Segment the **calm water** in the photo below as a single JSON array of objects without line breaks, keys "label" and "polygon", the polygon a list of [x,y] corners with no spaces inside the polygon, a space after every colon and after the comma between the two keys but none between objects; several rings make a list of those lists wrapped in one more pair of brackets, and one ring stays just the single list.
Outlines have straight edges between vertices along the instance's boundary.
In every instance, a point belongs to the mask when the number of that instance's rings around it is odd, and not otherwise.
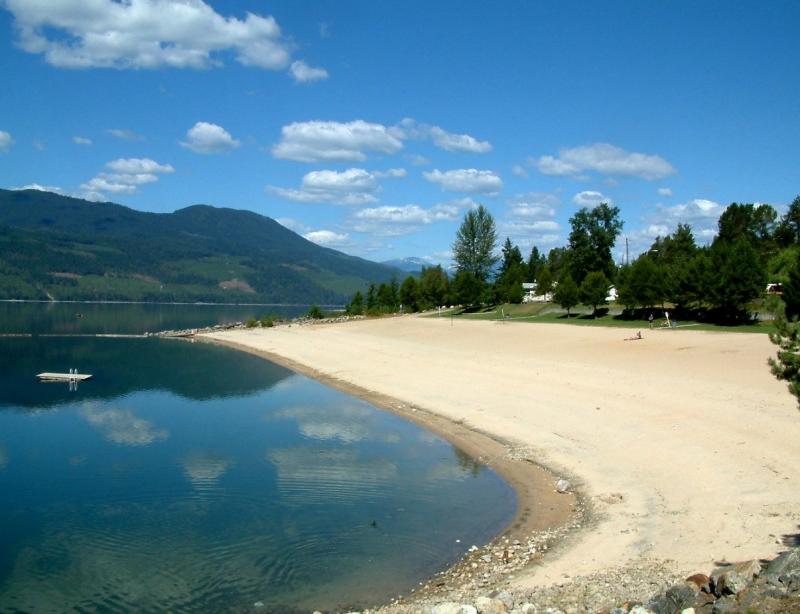
[{"label": "calm water", "polygon": [[[437,437],[397,417],[261,359],[208,344],[172,339],[0,338],[0,611],[282,611],[373,605],[410,588],[458,558],[473,543],[485,542],[511,520],[515,506],[514,493],[499,477]],[[66,384],[39,384],[32,376],[39,371],[65,371],[72,366],[96,376],[71,393]]]}]

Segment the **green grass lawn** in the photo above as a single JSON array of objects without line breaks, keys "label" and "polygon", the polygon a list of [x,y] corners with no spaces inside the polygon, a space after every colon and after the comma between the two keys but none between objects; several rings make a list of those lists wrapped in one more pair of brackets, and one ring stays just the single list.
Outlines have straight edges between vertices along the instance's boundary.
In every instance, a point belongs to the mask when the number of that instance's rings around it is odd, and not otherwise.
[{"label": "green grass lawn", "polygon": [[[649,328],[649,322],[645,319],[624,319],[620,316],[608,314],[595,318],[591,317],[591,307],[579,307],[573,310],[569,319],[565,312],[552,303],[529,303],[527,304],[505,304],[479,311],[471,312],[452,311],[446,315],[456,318],[499,321],[570,324],[584,326],[602,326],[644,330]],[[678,320],[678,329],[693,330],[759,333],[768,333],[774,330],[774,324],[770,321],[734,326],[723,326],[687,320]],[[654,328],[662,328],[663,317],[654,320]],[[612,305],[612,314],[622,309],[616,309]]]}]

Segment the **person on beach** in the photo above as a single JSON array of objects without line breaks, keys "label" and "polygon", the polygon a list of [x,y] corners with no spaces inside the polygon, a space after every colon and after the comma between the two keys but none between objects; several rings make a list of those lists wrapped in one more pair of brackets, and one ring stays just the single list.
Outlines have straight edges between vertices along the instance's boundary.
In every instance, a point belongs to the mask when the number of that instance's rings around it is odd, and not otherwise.
[{"label": "person on beach", "polygon": [[637,331],[637,334],[634,336],[626,338],[625,340],[638,340],[643,339],[641,332],[642,331]]},{"label": "person on beach", "polygon": [[648,318],[649,324],[649,326],[652,330],[653,326],[654,317],[652,312],[651,311]]},{"label": "person on beach", "polygon": [[669,328],[671,325],[669,317],[669,312],[667,311],[664,312],[665,318],[665,326]]}]

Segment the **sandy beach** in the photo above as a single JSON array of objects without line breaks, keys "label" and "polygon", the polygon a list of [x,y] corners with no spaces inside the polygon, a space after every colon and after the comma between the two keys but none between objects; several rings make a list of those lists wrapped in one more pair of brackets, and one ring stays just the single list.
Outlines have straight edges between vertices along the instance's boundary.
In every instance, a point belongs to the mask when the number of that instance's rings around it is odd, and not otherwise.
[{"label": "sandy beach", "polygon": [[[526,489],[516,480],[525,528],[551,525],[568,516],[575,499],[552,492],[552,478],[569,477],[590,508],[592,522],[565,541],[565,545],[515,576],[512,584],[519,588],[546,586],[573,577],[653,560],[669,562],[679,574],[711,569],[715,562],[771,556],[785,548],[784,540],[800,532],[800,491],[795,484],[800,471],[800,417],[794,397],[770,373],[765,360],[775,352],[766,335],[675,330],[642,330],[642,340],[625,341],[630,329],[408,317],[218,332],[208,337],[267,355],[324,380],[369,396],[387,408],[431,416],[433,430],[447,430],[470,451],[495,463],[508,462],[503,472],[528,459],[549,468]],[[493,453],[470,439],[469,433],[490,435],[498,447]]]}]

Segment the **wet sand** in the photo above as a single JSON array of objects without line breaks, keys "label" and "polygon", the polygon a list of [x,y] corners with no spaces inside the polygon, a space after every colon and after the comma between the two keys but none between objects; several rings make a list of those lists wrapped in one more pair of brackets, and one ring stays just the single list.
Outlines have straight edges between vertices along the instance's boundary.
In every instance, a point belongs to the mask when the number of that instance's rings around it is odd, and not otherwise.
[{"label": "wet sand", "polygon": [[765,360],[775,352],[766,335],[675,330],[642,330],[643,340],[625,341],[630,329],[507,322],[470,321],[407,316],[395,318],[218,332],[206,337],[255,352],[408,417],[445,436],[504,475],[518,491],[520,510],[509,531],[523,533],[574,521],[575,498],[554,493],[554,479],[567,476],[583,495],[590,521],[539,562],[514,575],[512,586],[523,588],[549,585],[573,577],[651,561],[669,561],[679,573],[706,570],[717,561],[772,556],[784,547],[783,542],[800,531],[800,492],[794,483],[800,470],[800,412],[784,384],[773,379]]}]

